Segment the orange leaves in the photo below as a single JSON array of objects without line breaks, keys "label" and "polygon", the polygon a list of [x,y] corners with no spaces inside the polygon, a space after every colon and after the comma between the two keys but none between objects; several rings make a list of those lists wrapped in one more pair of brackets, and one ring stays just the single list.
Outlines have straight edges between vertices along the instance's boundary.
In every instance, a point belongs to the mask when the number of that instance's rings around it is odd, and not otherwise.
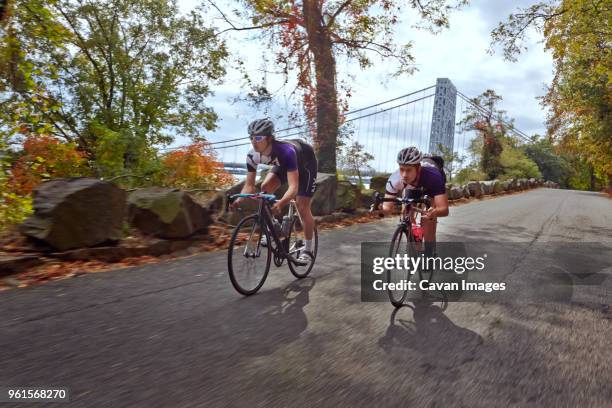
[{"label": "orange leaves", "polygon": [[207,142],[197,142],[181,149],[171,152],[163,157],[162,162],[164,169],[164,183],[173,187],[186,188],[202,188],[217,189],[231,185],[235,181],[233,176],[223,170],[223,165],[216,160],[216,155],[214,151]]},{"label": "orange leaves", "polygon": [[485,131],[487,129],[487,125],[486,121],[482,120],[478,120],[480,121],[476,121],[473,125],[474,128],[481,131]]},{"label": "orange leaves", "polygon": [[11,169],[10,187],[13,192],[23,196],[29,194],[41,182],[47,179],[82,175],[86,173],[86,159],[85,154],[77,149],[76,145],[69,143],[65,143],[50,135],[29,135],[23,145],[24,154],[16,162]]}]

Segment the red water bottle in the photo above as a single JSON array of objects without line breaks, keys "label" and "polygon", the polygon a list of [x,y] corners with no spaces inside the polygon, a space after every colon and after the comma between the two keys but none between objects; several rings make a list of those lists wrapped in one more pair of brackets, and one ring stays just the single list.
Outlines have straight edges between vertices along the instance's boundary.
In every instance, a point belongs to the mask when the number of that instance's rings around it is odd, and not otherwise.
[{"label": "red water bottle", "polygon": [[420,242],[423,240],[423,231],[422,226],[415,223],[413,223],[412,226],[412,232],[415,239],[415,241]]}]

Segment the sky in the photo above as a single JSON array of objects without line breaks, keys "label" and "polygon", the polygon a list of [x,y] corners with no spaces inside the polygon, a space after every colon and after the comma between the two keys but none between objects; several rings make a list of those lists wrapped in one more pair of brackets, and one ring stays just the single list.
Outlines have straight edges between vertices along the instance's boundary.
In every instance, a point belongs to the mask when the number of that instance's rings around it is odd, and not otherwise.
[{"label": "sky", "polygon": [[[416,30],[406,20],[396,26],[396,43],[413,42],[413,54],[418,72],[392,79],[389,64],[378,63],[366,70],[361,70],[354,64],[340,59],[337,64],[339,79],[347,79],[347,73],[352,74],[352,96],[349,102],[349,110],[356,109],[415,91],[434,84],[437,78],[449,78],[460,92],[470,97],[475,97],[487,89],[493,89],[504,98],[500,106],[515,120],[516,127],[527,134],[544,134],[546,113],[536,98],[543,95],[545,85],[552,80],[553,68],[551,55],[544,50],[540,34],[533,32],[529,35],[528,50],[520,55],[517,62],[504,61],[500,50],[491,55],[486,52],[490,43],[490,31],[518,7],[528,7],[534,1],[472,0],[468,6],[450,16],[450,28],[436,35],[423,30]],[[215,87],[215,95],[208,100],[221,119],[214,134],[206,135],[209,140],[218,141],[244,136],[247,122],[263,115],[245,103],[231,103],[242,92],[240,74],[228,63],[228,73],[223,84]],[[256,76],[259,68],[274,69],[273,62],[264,62],[263,57],[273,60],[274,56],[262,41],[254,38],[252,31],[226,32],[229,52],[243,58]],[[277,127],[287,126],[286,113],[293,101],[287,100],[290,87],[276,95],[272,110],[279,116]],[[187,11],[199,4],[199,0],[177,0],[182,11]],[[282,77],[267,75],[267,83],[270,89],[276,90],[282,82]],[[226,10],[236,6],[228,0],[218,5]],[[174,145],[187,144],[186,139],[178,137]],[[228,28],[218,18],[215,23],[221,28]],[[406,15],[405,20],[413,17]],[[214,16],[212,9],[209,15]]]}]

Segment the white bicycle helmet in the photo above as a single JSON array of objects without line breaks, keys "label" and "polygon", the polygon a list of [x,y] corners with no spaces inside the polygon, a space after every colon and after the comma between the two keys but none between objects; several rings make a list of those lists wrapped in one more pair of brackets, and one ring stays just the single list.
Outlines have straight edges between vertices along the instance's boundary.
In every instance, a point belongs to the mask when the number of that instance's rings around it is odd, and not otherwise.
[{"label": "white bicycle helmet", "polygon": [[401,165],[415,165],[420,163],[424,155],[415,147],[408,147],[403,149],[398,153],[397,158],[397,163]]},{"label": "white bicycle helmet", "polygon": [[274,135],[274,125],[272,121],[267,118],[259,119],[254,121],[250,123],[248,127],[248,131],[249,135],[254,136],[270,136]]}]

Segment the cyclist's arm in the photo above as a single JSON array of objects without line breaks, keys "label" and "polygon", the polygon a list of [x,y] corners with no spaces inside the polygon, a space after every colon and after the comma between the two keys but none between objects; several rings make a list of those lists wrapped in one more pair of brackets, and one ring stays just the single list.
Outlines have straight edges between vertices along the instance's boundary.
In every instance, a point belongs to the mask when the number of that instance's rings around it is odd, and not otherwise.
[{"label": "cyclist's arm", "polygon": [[[256,186],[255,188],[256,172],[254,171],[248,171],[246,178],[245,183],[241,191],[241,194],[252,194],[257,193]],[[236,199],[230,204],[230,208],[233,210],[242,202],[247,199],[241,197]]]},{"label": "cyclist's arm", "polygon": [[256,172],[254,172],[248,171],[247,174],[246,178],[245,183],[241,191],[242,194],[253,194],[257,192],[256,189],[255,185],[256,179]]},{"label": "cyclist's arm", "polygon": [[[382,205],[382,211],[385,216],[389,215],[393,215],[392,214],[396,205],[396,204],[392,202],[383,202]],[[397,198],[397,195],[393,195],[388,193],[386,193],[384,197],[385,198]]]},{"label": "cyclist's arm", "polygon": [[279,201],[278,204],[280,208],[286,205],[297,195],[299,184],[299,173],[297,169],[293,171],[287,171],[288,189],[287,191]]},{"label": "cyclist's arm", "polygon": [[[385,198],[397,198],[398,196],[405,187],[401,182],[398,169],[392,174],[390,175],[385,186]],[[392,202],[383,202],[382,209],[384,215],[392,215],[394,208],[396,204]]]},{"label": "cyclist's arm", "polygon": [[428,216],[431,218],[444,217],[448,216],[449,212],[449,208],[448,197],[447,193],[434,196],[432,204],[432,209],[428,212]]}]

